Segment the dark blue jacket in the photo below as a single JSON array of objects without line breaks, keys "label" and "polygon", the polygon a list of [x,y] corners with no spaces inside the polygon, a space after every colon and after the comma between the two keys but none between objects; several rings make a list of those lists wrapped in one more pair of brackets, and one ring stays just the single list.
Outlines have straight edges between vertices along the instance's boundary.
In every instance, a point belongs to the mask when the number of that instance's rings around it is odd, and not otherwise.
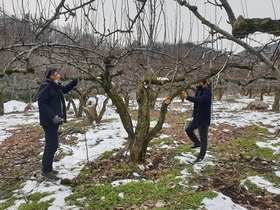
[{"label": "dark blue jacket", "polygon": [[65,86],[61,85],[60,83],[56,83],[49,79],[45,79],[41,85],[38,91],[38,99],[39,113],[40,125],[45,126],[53,126],[55,125],[52,120],[56,115],[57,115],[65,120],[63,121],[66,122],[66,107],[65,103],[64,94],[68,93],[71,90],[77,85],[78,81],[79,80],[75,79],[71,82]]},{"label": "dark blue jacket", "polygon": [[205,87],[201,90],[203,91],[197,91],[194,97],[192,96],[187,96],[187,100],[192,102],[194,103],[193,116],[193,120],[196,124],[197,126],[201,126],[210,125],[211,111],[211,107],[212,95],[211,90],[207,87]]}]

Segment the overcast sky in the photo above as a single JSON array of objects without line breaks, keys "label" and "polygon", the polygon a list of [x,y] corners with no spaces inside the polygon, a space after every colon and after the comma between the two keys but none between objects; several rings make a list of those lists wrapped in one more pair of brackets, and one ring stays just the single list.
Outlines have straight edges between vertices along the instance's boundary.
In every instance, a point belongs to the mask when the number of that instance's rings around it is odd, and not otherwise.
[{"label": "overcast sky", "polygon": [[[166,4],[165,10],[167,15],[169,32],[168,33],[168,38],[171,42],[175,40],[174,29],[176,24],[180,29],[176,36],[182,37],[183,41],[199,42],[204,40],[209,34],[208,28],[203,27],[192,14],[191,16],[187,8],[179,6],[177,2],[173,0],[165,0]],[[242,15],[247,18],[257,18],[270,17],[273,19],[280,19],[280,0],[229,0],[230,5],[231,5],[236,17]],[[225,12],[219,8],[215,7],[204,0],[189,0],[188,2],[193,5],[197,5],[200,13],[209,20],[230,32],[232,27],[226,22],[227,18]],[[61,0],[23,0],[23,2],[24,7],[18,5],[22,0],[0,0],[2,9],[4,7],[6,11],[13,13],[12,6],[14,4],[19,12],[23,8],[33,11],[37,1],[47,2],[42,7],[46,7],[49,5],[57,5]],[[221,49],[234,50],[242,50],[242,48],[237,48],[228,41],[217,44],[217,47]],[[276,37],[261,34],[260,32],[250,38],[256,39],[260,42],[267,42],[271,39]],[[67,4],[71,5],[74,2],[80,2],[80,0],[66,0]],[[108,10],[106,12],[107,18],[114,17],[109,15],[111,6],[108,6]],[[252,45],[260,45],[254,42],[250,39],[246,40]],[[181,14],[178,16],[182,21],[175,20],[176,14]],[[118,4],[126,0],[117,0]],[[116,0],[105,0],[110,3]],[[131,9],[132,15],[136,12]],[[164,33],[160,31],[159,37]],[[96,0],[96,2],[102,2],[102,0]],[[64,20],[60,20],[60,24],[64,22]],[[122,13],[119,9],[120,13],[120,17]]]}]

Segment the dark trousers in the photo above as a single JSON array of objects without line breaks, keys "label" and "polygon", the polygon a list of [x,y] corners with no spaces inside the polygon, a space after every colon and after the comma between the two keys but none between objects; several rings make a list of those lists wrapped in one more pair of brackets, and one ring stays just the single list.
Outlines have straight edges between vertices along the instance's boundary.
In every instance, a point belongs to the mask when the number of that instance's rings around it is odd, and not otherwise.
[{"label": "dark trousers", "polygon": [[[209,125],[201,126],[197,126],[194,121],[191,121],[187,126],[185,130],[186,133],[191,140],[194,144],[199,144],[201,145],[200,150],[199,157],[204,157],[206,153],[208,141],[207,143],[208,135],[208,133]],[[195,129],[198,129],[200,138],[200,141],[194,132]]]},{"label": "dark trousers", "polygon": [[42,167],[43,165],[42,172],[44,173],[48,173],[52,171],[53,169],[53,163],[54,155],[58,148],[58,131],[59,125],[54,125],[56,126],[43,126],[43,127],[45,134],[45,146],[42,161]]}]

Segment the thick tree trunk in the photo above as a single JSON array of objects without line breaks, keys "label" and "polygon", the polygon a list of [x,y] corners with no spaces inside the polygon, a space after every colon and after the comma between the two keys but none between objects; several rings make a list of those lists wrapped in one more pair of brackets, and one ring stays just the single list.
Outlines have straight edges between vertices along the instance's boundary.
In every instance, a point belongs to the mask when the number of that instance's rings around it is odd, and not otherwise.
[{"label": "thick tree trunk", "polygon": [[130,156],[132,161],[135,162],[142,162],[145,160],[145,156],[148,144],[150,140],[148,137],[149,130],[150,126],[150,98],[149,93],[146,87],[142,84],[138,84],[137,92],[138,114],[138,119],[135,131],[135,138],[131,140],[130,149]]},{"label": "thick tree trunk", "polygon": [[[130,155],[131,161],[136,162],[144,162],[147,149],[149,142],[161,131],[163,123],[164,123],[168,105],[169,105],[171,100],[167,99],[163,101],[159,115],[157,123],[153,128],[150,128],[150,98],[149,91],[143,84],[139,84],[137,92],[138,112],[138,120],[135,131],[135,138],[131,139],[130,146]],[[174,97],[178,94],[174,94],[173,98]]]},{"label": "thick tree trunk", "polygon": [[150,108],[153,109],[155,108],[156,101],[158,97],[160,89],[156,90],[154,89],[153,88],[150,92],[149,98],[150,96],[150,100],[149,105],[150,103]]},{"label": "thick tree trunk", "polygon": [[144,134],[140,134],[137,136],[139,137],[132,140],[130,146],[130,160],[133,162],[140,163],[144,162],[146,157],[146,153],[149,141],[150,140],[141,138],[142,136],[145,137],[145,136],[147,137],[148,136]]},{"label": "thick tree trunk", "polygon": [[278,36],[280,35],[280,29],[279,31],[280,25],[280,20],[273,20],[270,18],[258,18],[246,19],[241,16],[239,16],[233,24],[232,34],[236,37],[240,38],[244,38],[248,36],[250,34],[252,34],[256,32],[261,32],[273,34],[273,35]]},{"label": "thick tree trunk", "polygon": [[279,111],[279,107],[280,93],[280,88],[278,85],[274,98],[274,102],[272,106],[272,110],[275,111]]},{"label": "thick tree trunk", "polygon": [[128,135],[129,142],[130,141],[134,139],[135,139],[135,135],[132,121],[128,108],[123,100],[115,89],[105,86],[103,87],[106,92],[108,96],[112,101],[112,102],[116,107],[122,123]]},{"label": "thick tree trunk", "polygon": [[222,100],[222,97],[224,93],[224,88],[217,88],[216,92],[217,100],[220,101]]},{"label": "thick tree trunk", "polygon": [[0,97],[1,95],[0,100],[0,116],[3,116],[4,114],[4,104],[2,95],[3,91],[1,89],[0,92]]}]

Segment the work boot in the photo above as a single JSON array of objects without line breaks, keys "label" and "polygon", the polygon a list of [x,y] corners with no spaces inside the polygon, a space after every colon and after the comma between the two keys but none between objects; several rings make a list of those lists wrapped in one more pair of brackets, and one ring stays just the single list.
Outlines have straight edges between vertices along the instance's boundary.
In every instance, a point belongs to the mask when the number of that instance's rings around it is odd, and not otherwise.
[{"label": "work boot", "polygon": [[53,170],[49,173],[53,173],[51,174],[55,175],[59,174],[59,171],[55,170]]},{"label": "work boot", "polygon": [[42,172],[41,175],[45,178],[50,181],[57,181],[60,179],[56,176],[51,172],[47,173]]},{"label": "work boot", "polygon": [[204,158],[205,157],[198,156],[196,160],[195,159],[196,164],[197,162],[201,162]]}]

